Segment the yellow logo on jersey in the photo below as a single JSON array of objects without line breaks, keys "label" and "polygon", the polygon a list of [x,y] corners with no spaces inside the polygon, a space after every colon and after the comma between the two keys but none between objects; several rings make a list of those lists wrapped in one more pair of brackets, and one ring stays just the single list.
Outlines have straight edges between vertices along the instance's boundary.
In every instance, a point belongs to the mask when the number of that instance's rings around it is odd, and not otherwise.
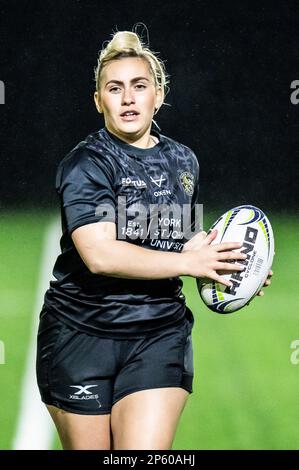
[{"label": "yellow logo on jersey", "polygon": [[187,195],[192,196],[192,195],[194,191],[194,177],[191,172],[185,171],[179,174],[179,180],[183,188]]}]

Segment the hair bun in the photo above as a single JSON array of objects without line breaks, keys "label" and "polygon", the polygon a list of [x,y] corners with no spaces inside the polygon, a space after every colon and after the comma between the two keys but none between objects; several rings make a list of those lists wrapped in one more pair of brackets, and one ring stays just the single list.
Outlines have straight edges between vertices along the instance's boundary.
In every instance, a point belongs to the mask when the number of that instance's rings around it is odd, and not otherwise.
[{"label": "hair bun", "polygon": [[134,51],[137,55],[143,52],[143,46],[139,38],[135,33],[127,31],[120,31],[122,32],[117,32],[107,46],[106,50],[102,52],[106,55],[113,51],[116,52],[122,53]]}]

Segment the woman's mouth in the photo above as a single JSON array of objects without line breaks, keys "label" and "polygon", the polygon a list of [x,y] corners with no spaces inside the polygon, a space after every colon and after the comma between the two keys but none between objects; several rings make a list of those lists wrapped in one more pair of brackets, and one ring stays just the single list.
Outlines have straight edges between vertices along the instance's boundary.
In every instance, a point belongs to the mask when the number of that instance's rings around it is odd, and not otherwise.
[{"label": "woman's mouth", "polygon": [[139,115],[139,113],[138,112],[134,110],[129,110],[131,111],[126,111],[122,113],[121,113],[120,117],[121,115],[122,120],[127,121],[133,121],[137,119]]}]

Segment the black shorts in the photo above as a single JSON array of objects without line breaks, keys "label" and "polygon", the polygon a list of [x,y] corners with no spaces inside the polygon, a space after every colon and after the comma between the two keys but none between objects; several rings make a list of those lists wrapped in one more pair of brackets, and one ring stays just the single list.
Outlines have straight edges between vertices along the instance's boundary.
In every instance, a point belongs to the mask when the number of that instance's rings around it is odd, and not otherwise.
[{"label": "black shorts", "polygon": [[194,320],[186,317],[177,324],[166,327],[153,335],[146,335],[141,339],[112,339],[89,335],[72,328],[59,320],[50,313],[43,310],[41,317],[38,335],[37,354],[37,378],[41,396],[43,402],[73,413],[93,415],[104,414],[109,414],[113,405],[119,400],[127,395],[141,390],[168,387],[180,387],[192,394],[193,368],[193,357],[191,332]]}]

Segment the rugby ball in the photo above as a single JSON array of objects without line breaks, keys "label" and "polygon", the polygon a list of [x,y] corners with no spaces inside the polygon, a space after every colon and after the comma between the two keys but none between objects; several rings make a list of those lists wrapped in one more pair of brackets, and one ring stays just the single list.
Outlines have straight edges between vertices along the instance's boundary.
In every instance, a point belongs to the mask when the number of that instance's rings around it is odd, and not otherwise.
[{"label": "rugby ball", "polygon": [[231,274],[220,275],[224,278],[228,280],[232,283],[232,287],[225,286],[215,281],[197,278],[197,284],[198,290],[203,301],[212,311],[222,314],[232,313],[240,309],[249,302],[258,292],[262,287],[267,277],[272,264],[274,253],[274,238],[272,228],[270,223],[264,212],[255,206],[245,205],[231,209],[224,214],[213,224],[208,233],[210,233],[213,229],[217,229],[218,233],[216,239],[212,242],[215,244],[225,242],[242,242],[242,248],[235,250],[247,254],[247,260],[237,260],[236,263],[246,265],[243,271],[237,271]]}]

